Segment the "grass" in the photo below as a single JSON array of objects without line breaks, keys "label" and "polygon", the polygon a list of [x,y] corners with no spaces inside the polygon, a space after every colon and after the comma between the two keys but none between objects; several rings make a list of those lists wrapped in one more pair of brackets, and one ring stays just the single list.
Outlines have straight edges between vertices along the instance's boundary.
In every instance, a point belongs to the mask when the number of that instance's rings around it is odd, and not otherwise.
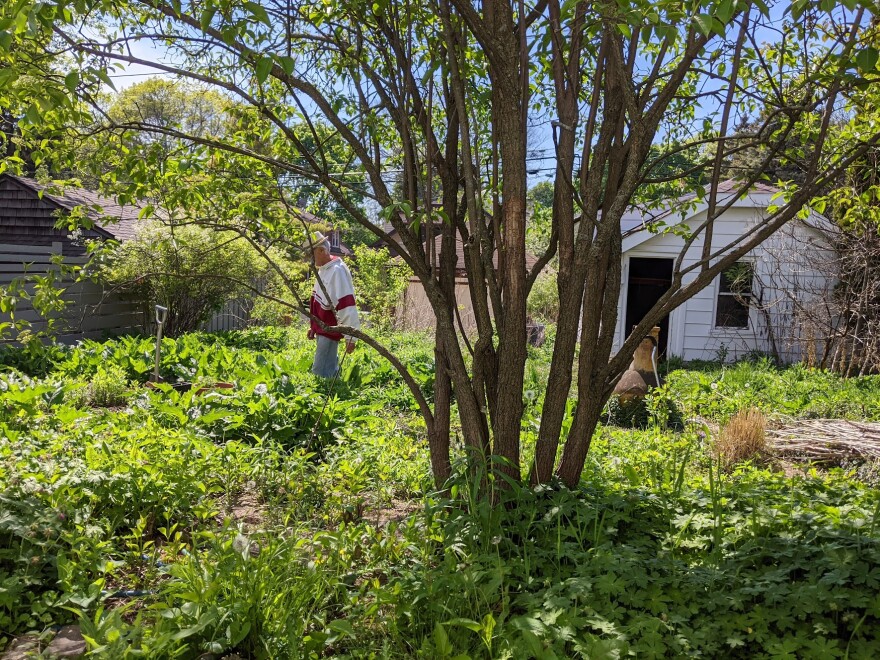
[{"label": "grass", "polygon": [[667,388],[676,400],[681,403],[687,415],[696,415],[723,422],[739,411],[755,406],[768,417],[835,418],[880,421],[880,375],[846,379],[836,374],[807,367],[799,364],[786,368],[777,368],[765,359],[754,362],[741,362],[732,366],[722,366],[712,363],[690,366],[686,369],[677,369],[667,375]]},{"label": "grass", "polygon": [[[263,329],[215,336],[190,336],[164,342],[162,372],[166,380],[233,381],[235,389],[202,394],[142,388],[153,364],[150,340],[130,339],[4,352],[0,384],[0,649],[15,635],[78,622],[95,658],[196,658],[207,652],[257,658],[464,658],[663,657],[872,658],[880,655],[880,491],[856,479],[853,471],[804,469],[790,477],[750,462],[763,415],[877,419],[880,382],[874,377],[848,380],[799,367],[780,370],[763,363],[674,371],[646,405],[643,429],[599,428],[579,488],[571,492],[555,484],[501,493],[508,506],[492,507],[475,498],[465,470],[458,470],[451,500],[432,494],[424,429],[401,382],[381,359],[358,349],[314,439],[310,435],[327,391],[308,372],[311,345],[287,331]],[[432,345],[422,336],[388,337],[429,394],[432,380]],[[549,353],[531,350],[524,440],[530,452]],[[723,426],[738,461],[719,460],[707,423]]]},{"label": "grass", "polygon": [[731,417],[726,424],[722,427],[714,447],[715,452],[719,458],[728,468],[745,461],[755,459],[760,459],[766,450],[765,433],[765,419],[763,413],[756,408],[750,408],[738,412]]}]

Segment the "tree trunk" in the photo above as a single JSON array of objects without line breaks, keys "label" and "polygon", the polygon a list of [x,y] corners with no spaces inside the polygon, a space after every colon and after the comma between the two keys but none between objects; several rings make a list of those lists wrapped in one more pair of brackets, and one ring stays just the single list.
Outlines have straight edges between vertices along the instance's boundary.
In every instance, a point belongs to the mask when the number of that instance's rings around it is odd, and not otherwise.
[{"label": "tree trunk", "polygon": [[591,443],[592,437],[599,420],[607,398],[601,387],[595,387],[589,395],[578,399],[578,403],[572,429],[564,447],[563,456],[556,474],[568,488],[575,488],[579,482]]},{"label": "tree trunk", "polygon": [[520,454],[521,420],[524,411],[523,398],[524,371],[527,353],[526,320],[526,305],[527,287],[525,257],[525,221],[527,188],[526,169],[526,143],[527,139],[520,72],[521,53],[514,29],[512,6],[505,2],[494,2],[487,6],[497,46],[503,56],[492,63],[490,70],[495,125],[493,129],[499,149],[503,175],[501,179],[501,232],[498,259],[501,273],[502,310],[495,310],[496,318],[500,318],[498,355],[497,410],[492,422],[494,441],[493,453],[501,459],[498,469],[513,481],[521,481]]},{"label": "tree trunk", "polygon": [[[539,433],[530,479],[531,484],[546,482],[551,478],[556,461],[560,436],[572,380],[574,356],[578,337],[578,322],[583,296],[583,279],[575,276],[575,217],[573,187],[574,157],[578,117],[577,94],[580,87],[576,79],[571,79],[562,50],[556,45],[553,56],[553,66],[559,121],[557,144],[557,172],[554,184],[553,221],[558,230],[559,269],[557,275],[557,288],[560,304],[556,336],[542,411]],[[561,26],[559,2],[552,0],[549,4],[553,26]],[[571,57],[579,57],[579,51],[573,44]]]},{"label": "tree trunk", "polygon": [[435,348],[434,418],[434,422],[429,430],[429,444],[431,463],[435,486],[439,489],[443,489],[451,476],[450,445],[450,425],[451,395],[452,391],[446,356],[442,340],[437,340]]}]

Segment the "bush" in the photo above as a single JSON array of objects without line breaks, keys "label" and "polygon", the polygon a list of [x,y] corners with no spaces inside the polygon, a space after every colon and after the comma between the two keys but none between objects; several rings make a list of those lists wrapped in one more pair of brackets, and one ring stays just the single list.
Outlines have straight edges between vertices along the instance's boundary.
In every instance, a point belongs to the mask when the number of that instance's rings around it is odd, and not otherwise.
[{"label": "bush", "polygon": [[377,249],[365,246],[355,246],[353,277],[356,297],[362,310],[368,310],[370,322],[373,327],[387,329],[393,326],[396,315],[396,309],[407,286],[411,272],[407,265],[400,260],[395,260],[386,249]]},{"label": "bush", "polygon": [[546,269],[539,274],[529,294],[527,302],[527,311],[530,317],[538,321],[546,323],[554,323],[558,320],[559,308],[559,299],[555,271],[551,269]]},{"label": "bush", "polygon": [[660,429],[680,430],[684,428],[684,420],[678,406],[665,387],[653,388],[645,398],[637,397],[623,403],[617,395],[613,395],[606,405],[601,418],[603,424],[622,428],[637,429],[644,429],[654,426]]},{"label": "bush", "polygon": [[280,326],[287,326],[303,318],[295,311],[302,306],[302,302],[309,300],[313,283],[308,271],[309,266],[305,259],[292,260],[282,255],[273,254],[272,259],[284,275],[273,269],[267,276],[263,294],[257,298],[251,311],[251,319],[267,325]]},{"label": "bush", "polygon": [[127,402],[130,389],[126,372],[119,366],[115,364],[110,364],[106,367],[100,367],[88,384],[73,390],[67,397],[67,402],[77,407],[115,407],[123,405]]},{"label": "bush", "polygon": [[253,296],[249,289],[266,269],[256,251],[242,239],[229,232],[219,232],[196,226],[170,228],[160,224],[153,224],[143,228],[136,239],[119,245],[99,267],[99,276],[145,304],[148,319],[153,319],[153,305],[161,304],[170,310],[163,331],[168,336],[178,336],[198,329],[228,301],[242,295]]}]

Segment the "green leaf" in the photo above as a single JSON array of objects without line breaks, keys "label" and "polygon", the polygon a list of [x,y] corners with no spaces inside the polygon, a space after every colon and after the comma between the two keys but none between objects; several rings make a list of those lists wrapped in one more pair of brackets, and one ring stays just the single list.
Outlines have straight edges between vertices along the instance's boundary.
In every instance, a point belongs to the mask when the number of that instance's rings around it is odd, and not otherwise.
[{"label": "green leaf", "polygon": [[28,122],[33,125],[36,125],[40,123],[41,117],[38,106],[34,103],[35,104],[31,104],[25,114],[25,116]]},{"label": "green leaf", "polygon": [[859,70],[863,72],[868,72],[873,71],[876,67],[880,53],[876,48],[868,47],[859,51],[855,56],[855,62]]},{"label": "green leaf", "polygon": [[42,111],[47,112],[52,110],[56,105],[55,99],[49,95],[41,96],[36,99],[36,101]]},{"label": "green leaf", "polygon": [[455,618],[445,622],[445,625],[454,626],[458,626],[466,628],[474,632],[480,633],[482,631],[482,627],[480,623],[471,619],[461,618]]},{"label": "green leaf", "polygon": [[730,20],[734,12],[734,4],[733,0],[722,0],[717,6],[715,16],[722,24],[727,24]]},{"label": "green leaf", "polygon": [[280,66],[285,73],[289,75],[293,73],[296,61],[294,58],[287,56],[280,56],[277,58]]},{"label": "green leaf", "polygon": [[259,83],[264,83],[267,79],[272,69],[274,62],[271,57],[263,57],[257,62],[256,69],[256,77]]},{"label": "green leaf", "polygon": [[206,31],[210,27],[214,17],[217,12],[217,7],[208,7],[201,13],[200,20],[200,26],[203,31]]},{"label": "green leaf", "polygon": [[70,71],[65,77],[64,82],[66,87],[71,93],[75,93],[76,89],[79,84],[80,80],[79,72],[75,71]]},{"label": "green leaf", "polygon": [[10,49],[13,40],[13,36],[10,32],[4,31],[0,31],[0,49],[7,51]]},{"label": "green leaf", "polygon": [[328,623],[328,629],[334,632],[346,635],[353,636],[355,635],[355,631],[350,622],[345,619],[338,619]]},{"label": "green leaf", "polygon": [[707,36],[712,33],[714,26],[714,17],[707,14],[698,14],[694,16],[694,22],[701,33]]},{"label": "green leaf", "polygon": [[17,72],[10,68],[11,69],[0,69],[0,86],[4,86],[10,84],[16,80],[18,76]]},{"label": "green leaf", "polygon": [[762,0],[754,0],[754,4],[759,10],[762,15],[769,18],[769,8],[766,3]]},{"label": "green leaf", "polygon": [[107,73],[105,69],[96,69],[95,73],[97,77],[114,91],[117,91],[114,84]]},{"label": "green leaf", "polygon": [[453,650],[453,645],[448,641],[448,636],[444,628],[440,623],[436,623],[433,632],[433,639],[436,650],[445,657],[451,654]]},{"label": "green leaf", "polygon": [[271,27],[271,22],[265,8],[259,4],[254,2],[248,2],[246,6],[253,16],[255,20]]}]

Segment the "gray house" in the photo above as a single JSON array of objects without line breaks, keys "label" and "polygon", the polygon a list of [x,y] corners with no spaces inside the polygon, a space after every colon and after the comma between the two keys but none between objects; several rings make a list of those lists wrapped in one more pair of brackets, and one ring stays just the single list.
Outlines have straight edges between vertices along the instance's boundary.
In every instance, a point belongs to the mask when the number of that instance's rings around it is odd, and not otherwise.
[{"label": "gray house", "polygon": [[[65,264],[85,264],[87,254],[82,239],[108,239],[127,240],[134,237],[140,209],[130,205],[121,205],[116,201],[79,188],[54,189],[28,178],[3,173],[0,177],[0,286],[5,287],[15,281],[26,280],[28,275],[44,274],[50,270],[60,270],[54,261],[60,257]],[[61,277],[61,284],[64,288],[64,298],[68,303],[66,310],[57,317],[56,336],[61,341],[72,341],[82,338],[141,331],[144,324],[138,305],[122,299],[95,282],[75,282]],[[77,207],[81,207],[93,225],[74,234],[67,228],[57,228],[58,221]],[[16,308],[15,317],[31,322],[33,330],[44,328],[46,323],[25,299]],[[0,314],[0,323],[9,320],[9,314]]]}]

